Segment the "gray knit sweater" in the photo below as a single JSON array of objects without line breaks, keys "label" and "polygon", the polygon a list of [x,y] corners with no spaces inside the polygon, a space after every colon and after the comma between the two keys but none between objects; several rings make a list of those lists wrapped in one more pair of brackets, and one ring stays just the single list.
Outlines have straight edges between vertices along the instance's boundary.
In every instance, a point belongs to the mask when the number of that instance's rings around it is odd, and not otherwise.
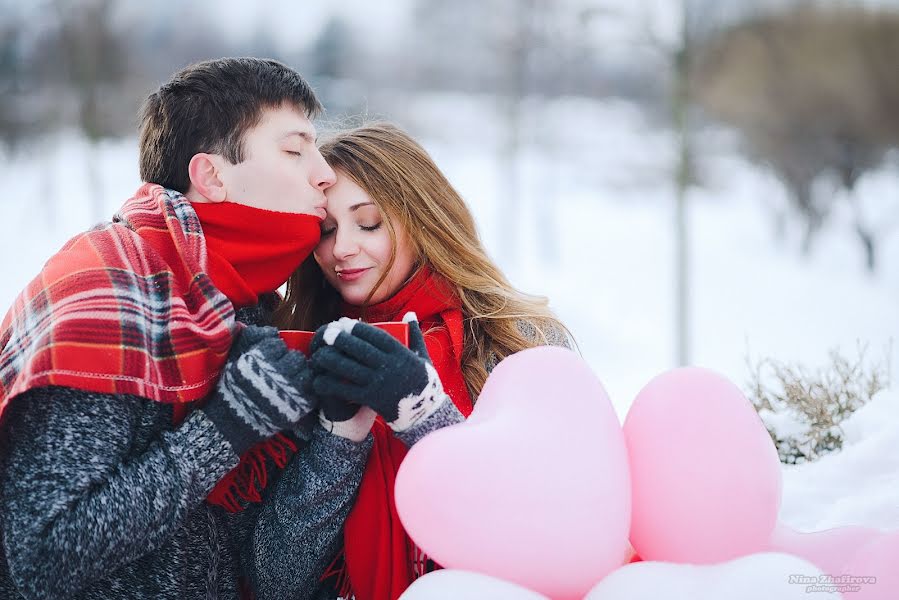
[{"label": "gray knit sweater", "polygon": [[[127,598],[238,598],[238,576],[265,581],[272,577],[254,572],[271,564],[264,558],[268,546],[284,536],[267,522],[262,531],[275,531],[273,540],[258,546],[263,559],[253,557],[256,547],[249,543],[261,514],[278,517],[279,506],[264,514],[258,504],[234,516],[203,502],[211,488],[240,461],[227,441],[203,412],[193,412],[181,425],[173,428],[171,406],[134,396],[114,396],[58,387],[34,389],[13,400],[0,431],[0,598],[104,599]],[[358,481],[339,485],[327,497],[319,500],[320,486],[305,475],[306,463],[294,460],[283,470],[285,488],[295,490],[289,496],[317,506],[318,524],[307,515],[307,532],[335,528],[333,523],[346,517]],[[269,313],[252,309],[239,311],[238,318],[247,324],[265,324]],[[343,465],[333,483],[355,474]],[[326,458],[308,456],[314,464],[336,460],[336,453]],[[268,494],[265,499],[281,500],[285,496]]]},{"label": "gray knit sweater", "polygon": [[13,402],[4,432],[7,443],[0,481],[0,520],[3,542],[0,552],[0,598],[236,598],[236,561],[232,554],[225,514],[203,503],[211,487],[239,461],[228,443],[201,412],[192,413],[178,428],[171,428],[171,407],[137,397],[96,394],[65,388],[40,388]]}]

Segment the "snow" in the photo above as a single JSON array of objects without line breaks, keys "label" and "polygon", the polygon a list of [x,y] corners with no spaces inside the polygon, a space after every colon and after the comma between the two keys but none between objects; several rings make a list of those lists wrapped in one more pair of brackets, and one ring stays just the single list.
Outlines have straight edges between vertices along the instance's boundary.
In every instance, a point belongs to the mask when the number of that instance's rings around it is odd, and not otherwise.
[{"label": "snow", "polygon": [[847,525],[857,525],[888,529],[899,529],[899,431],[896,418],[899,412],[899,394],[880,394],[850,417],[843,425],[846,436],[842,451],[824,456],[803,466],[784,466],[784,488],[781,520],[794,528],[804,531],[817,531]]},{"label": "snow", "polygon": [[[430,96],[407,102],[400,124],[419,125],[419,136],[472,207],[488,249],[518,288],[545,296],[573,333],[582,354],[606,386],[621,419],[640,388],[657,374],[674,366],[673,193],[668,180],[674,143],[671,133],[652,125],[627,103],[569,99],[526,106],[524,148],[517,166],[522,203],[510,212],[501,162],[496,158],[502,132],[494,106],[480,99]],[[745,389],[750,376],[746,359],[766,357],[818,367],[826,364],[830,349],[852,350],[860,340],[875,354],[899,334],[899,228],[883,239],[880,270],[873,276],[864,272],[861,248],[852,235],[849,210],[838,209],[808,257],[798,255],[799,229],[788,228],[783,242],[775,242],[770,207],[785,205],[782,189],[769,174],[738,157],[729,136],[712,130],[699,136],[704,187],[690,191],[690,342],[693,364],[715,369]],[[6,192],[0,201],[2,274],[0,304],[5,308],[65,240],[111,214],[138,186],[136,139],[105,142],[93,148],[69,132],[0,162]],[[856,524],[891,530],[899,526],[899,397],[894,386],[846,421],[844,449],[808,464],[785,468],[781,520],[803,532]],[[896,169],[865,176],[857,188],[872,215],[899,203]],[[99,162],[98,180],[91,182],[86,155],[92,151]],[[517,251],[505,248],[510,231],[517,237]],[[102,209],[90,208],[95,197]]]}]

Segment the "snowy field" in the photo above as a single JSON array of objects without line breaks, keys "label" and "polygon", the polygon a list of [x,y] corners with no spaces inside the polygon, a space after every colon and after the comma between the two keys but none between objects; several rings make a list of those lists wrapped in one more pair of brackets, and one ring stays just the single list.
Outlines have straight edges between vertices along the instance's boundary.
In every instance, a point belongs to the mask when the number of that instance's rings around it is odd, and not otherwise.
[{"label": "snowy field", "polygon": [[[567,101],[527,108],[526,114],[540,115],[523,135],[525,150],[517,167],[522,201],[517,211],[504,208],[508,195],[495,154],[499,129],[489,110],[473,100],[441,97],[417,100],[401,123],[415,130],[475,212],[488,248],[520,289],[546,296],[574,334],[584,356],[605,385],[621,418],[639,389],[655,375],[674,366],[672,196],[669,173],[673,143],[670,134],[646,124],[638,112],[626,104]],[[703,186],[690,192],[691,332],[692,363],[719,371],[746,390],[749,377],[747,358],[767,357],[817,368],[826,364],[828,351],[838,348],[853,357],[858,342],[868,344],[870,358],[880,357],[890,340],[899,336],[899,226],[880,246],[880,270],[874,277],[864,272],[862,249],[852,236],[848,210],[840,206],[806,259],[797,252],[801,231],[789,228],[783,241],[775,244],[770,207],[785,204],[782,189],[770,175],[738,158],[728,135],[710,133],[699,138]],[[91,182],[85,143],[73,135],[64,135],[0,163],[6,193],[0,201],[2,276],[0,303],[5,309],[51,253],[72,235],[113,212],[138,186],[136,139],[104,143],[95,148],[100,177]],[[849,420],[845,449],[809,465],[784,468],[783,522],[804,531],[854,524],[899,529],[899,393],[895,384]],[[899,208],[899,170],[895,167],[862,180],[859,191],[870,209]],[[517,250],[504,245],[509,231],[517,232]]]},{"label": "snowy field", "polygon": [[[520,167],[523,210],[515,217],[496,209],[504,191],[489,158],[459,147],[439,147],[431,150],[474,209],[486,241],[520,288],[545,295],[571,328],[587,361],[604,383],[622,420],[633,397],[653,376],[674,366],[673,194],[667,173],[673,142],[665,132],[652,128],[627,104],[565,101],[532,110],[545,118]],[[747,361],[766,357],[816,368],[828,365],[828,352],[836,349],[853,358],[859,343],[868,345],[868,359],[882,359],[891,341],[899,339],[899,226],[880,248],[880,270],[873,276],[863,270],[864,255],[852,232],[849,207],[840,204],[806,259],[798,253],[801,231],[794,223],[781,243],[775,242],[772,207],[786,206],[783,189],[772,176],[735,155],[733,140],[717,132],[700,136],[698,150],[703,186],[691,192],[690,226],[692,363],[719,371],[746,390],[750,375]],[[895,383],[845,423],[846,443],[842,451],[801,467],[784,467],[784,494],[781,521],[803,532],[855,524],[890,529],[899,528],[899,390]],[[870,175],[858,186],[863,208],[872,216],[899,211],[899,167]],[[519,226],[520,250],[510,262],[499,251],[503,227]],[[558,241],[558,262],[547,262],[540,250],[550,224]],[[556,145],[553,157],[539,151],[547,132],[561,130],[572,142]],[[893,383],[897,379],[895,351],[889,360]],[[468,127],[490,132],[491,122]],[[435,100],[434,116],[447,106]]]}]

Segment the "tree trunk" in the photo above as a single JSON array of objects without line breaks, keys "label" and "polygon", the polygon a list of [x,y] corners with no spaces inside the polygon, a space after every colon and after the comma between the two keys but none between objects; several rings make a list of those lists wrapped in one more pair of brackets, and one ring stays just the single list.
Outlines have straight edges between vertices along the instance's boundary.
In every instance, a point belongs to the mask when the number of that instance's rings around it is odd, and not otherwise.
[{"label": "tree trunk", "polygon": [[500,251],[505,265],[513,265],[518,263],[519,241],[519,233],[521,225],[520,212],[519,158],[520,148],[519,129],[520,99],[511,94],[505,99],[506,135],[500,157],[502,184],[497,201],[498,212],[496,222],[499,228]]},{"label": "tree trunk", "polygon": [[504,184],[497,203],[500,245],[503,261],[507,266],[516,265],[519,261],[519,237],[521,225],[520,215],[521,211],[520,174],[519,164],[521,141],[520,137],[522,101],[526,91],[527,61],[530,44],[529,34],[530,22],[535,0],[528,0],[520,6],[513,3],[515,10],[514,17],[517,21],[514,37],[511,41],[508,57],[509,63],[509,76],[503,100],[503,112],[506,123],[506,134],[500,158]]},{"label": "tree trunk", "polygon": [[859,224],[856,224],[856,231],[859,237],[865,251],[866,267],[868,272],[872,274],[876,272],[877,265],[876,248],[876,239],[872,232],[869,231]]},{"label": "tree trunk", "polygon": [[787,226],[787,218],[786,211],[782,210],[775,210],[774,219],[775,242],[782,248],[786,240]]},{"label": "tree trunk", "polygon": [[101,159],[97,142],[88,138],[85,155],[87,176],[91,225],[101,222],[106,220],[105,196],[103,190],[103,181],[99,163]]},{"label": "tree trunk", "polygon": [[676,365],[685,366],[690,363],[689,326],[689,293],[690,271],[688,244],[689,235],[687,213],[688,190],[691,179],[691,147],[688,117],[689,103],[689,84],[690,36],[689,25],[690,21],[689,0],[683,0],[682,11],[683,20],[681,45],[675,56],[675,86],[672,101],[672,116],[677,137],[678,151],[675,186],[675,215],[674,219],[675,263],[675,321]]},{"label": "tree trunk", "polygon": [[800,248],[802,256],[806,258],[810,256],[814,238],[820,228],[820,224],[819,220],[815,214],[810,214],[806,216],[806,226]]},{"label": "tree trunk", "polygon": [[809,257],[814,237],[820,228],[822,220],[812,201],[811,181],[805,178],[787,174],[784,178],[795,207],[805,224],[805,229],[801,243],[800,249],[803,257]]}]

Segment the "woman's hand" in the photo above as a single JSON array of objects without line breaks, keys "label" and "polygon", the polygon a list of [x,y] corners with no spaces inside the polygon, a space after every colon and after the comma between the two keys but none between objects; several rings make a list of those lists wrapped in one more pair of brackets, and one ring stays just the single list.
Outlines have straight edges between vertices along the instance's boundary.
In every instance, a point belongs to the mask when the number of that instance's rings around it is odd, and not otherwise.
[{"label": "woman's hand", "polygon": [[312,387],[316,395],[322,398],[370,408],[382,417],[395,432],[404,431],[434,412],[447,398],[436,371],[431,363],[419,324],[411,312],[412,319],[406,318],[409,328],[409,349],[386,332],[363,322],[345,318],[326,326],[313,341],[311,361],[314,373]]}]

